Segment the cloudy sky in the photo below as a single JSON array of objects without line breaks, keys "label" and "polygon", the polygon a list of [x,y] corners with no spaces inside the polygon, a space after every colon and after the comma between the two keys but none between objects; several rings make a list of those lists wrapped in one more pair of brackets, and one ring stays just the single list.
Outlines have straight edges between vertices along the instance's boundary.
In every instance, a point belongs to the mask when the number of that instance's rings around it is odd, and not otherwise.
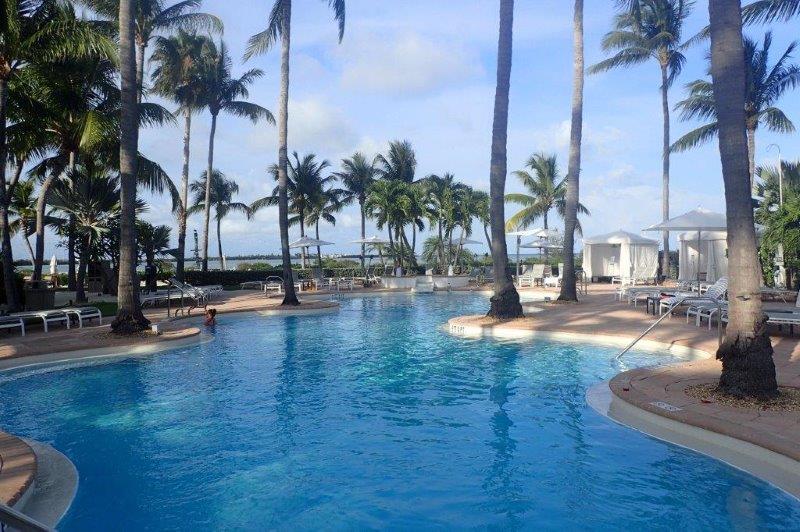
[{"label": "cloudy sky", "polygon": [[[312,152],[337,164],[358,149],[371,156],[384,150],[391,139],[409,139],[417,152],[418,176],[449,171],[476,188],[487,191],[497,38],[498,12],[496,0],[402,0],[347,0],[347,29],[341,45],[325,1],[295,0],[291,65],[289,149],[304,153]],[[587,236],[622,228],[634,232],[660,220],[660,181],[661,119],[658,68],[654,63],[586,78],[581,200],[593,214],[582,221]],[[572,69],[571,3],[564,0],[520,0],[516,3],[509,141],[509,171],[520,169],[532,152],[557,153],[562,172],[566,172]],[[239,200],[248,203],[267,194],[275,185],[265,169],[277,160],[277,129],[265,123],[256,125],[237,118],[221,117],[217,132],[215,166],[241,185]],[[700,206],[724,210],[723,188],[716,143],[702,148],[672,157],[672,214]],[[248,37],[264,28],[270,0],[205,0],[203,9],[221,17],[225,25],[225,40],[235,58],[241,58]],[[277,208],[259,212],[253,222],[235,214],[222,223],[225,254],[278,252]],[[140,150],[163,165],[176,182],[180,180],[182,132],[178,126],[142,131]],[[279,84],[279,53],[277,49],[244,65],[237,62],[235,73],[257,66],[267,73],[252,89],[251,100],[275,111]],[[604,57],[599,45],[614,16],[608,0],[586,1],[586,58],[588,66]],[[355,253],[358,246],[346,243],[358,237],[360,220],[354,206],[339,214],[336,227],[323,226],[322,237],[338,243],[330,251]],[[776,150],[766,151],[769,143],[779,143],[786,158],[800,158],[799,137],[758,132],[757,162],[774,161]],[[671,91],[672,104],[684,96],[684,83],[705,75],[707,44],[687,50],[688,64]],[[192,180],[203,171],[207,154],[209,119],[206,113],[195,118],[192,145]],[[166,199],[148,198],[152,205],[146,219],[176,227]],[[699,0],[686,30],[687,38],[707,23],[707,3]],[[792,39],[789,25],[775,25],[774,56],[783,51]],[[780,104],[790,118],[800,122],[800,104],[796,94],[789,94]],[[672,126],[674,138],[694,127],[673,117]],[[521,190],[513,176],[508,176],[508,191]],[[753,27],[747,33],[760,38],[766,28]],[[16,257],[26,256],[19,240],[15,242]],[[190,230],[200,227],[200,216],[190,219]],[[48,239],[48,257],[55,241]],[[370,224],[367,234],[378,233]]]}]

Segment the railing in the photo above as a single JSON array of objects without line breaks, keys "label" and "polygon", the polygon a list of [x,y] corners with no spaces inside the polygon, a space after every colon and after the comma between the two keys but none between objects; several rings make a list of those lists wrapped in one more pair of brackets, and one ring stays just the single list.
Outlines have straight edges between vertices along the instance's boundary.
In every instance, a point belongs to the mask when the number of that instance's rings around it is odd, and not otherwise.
[{"label": "railing", "polygon": [[0,504],[0,532],[5,532],[12,529],[22,532],[50,532],[54,530],[46,526],[18,511],[4,504]]},{"label": "railing", "polygon": [[685,296],[676,301],[672,306],[632,342],[626,348],[616,355],[615,360],[618,361],[640,341],[666,318],[671,316],[673,310],[677,307],[685,303],[690,303],[709,302],[713,303],[717,306],[718,328],[718,341],[721,345],[722,339],[721,316],[721,311],[723,304],[721,300],[709,297],[697,296]]}]

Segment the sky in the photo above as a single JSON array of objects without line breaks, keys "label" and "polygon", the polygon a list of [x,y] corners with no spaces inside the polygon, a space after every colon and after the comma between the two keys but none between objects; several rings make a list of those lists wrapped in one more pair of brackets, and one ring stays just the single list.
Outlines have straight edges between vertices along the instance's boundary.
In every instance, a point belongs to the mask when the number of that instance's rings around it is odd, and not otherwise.
[{"label": "sky", "polygon": [[[289,124],[289,150],[329,160],[337,171],[341,160],[359,150],[370,156],[385,151],[390,140],[409,140],[417,151],[417,177],[448,172],[473,187],[488,191],[489,165],[496,68],[498,2],[494,0],[347,0],[346,32],[341,45],[326,1],[295,0],[293,12]],[[583,153],[580,196],[592,215],[581,219],[587,237],[623,228],[635,233],[661,219],[661,161],[662,125],[658,65],[652,62],[585,78]],[[507,192],[522,192],[522,186],[510,172],[521,168],[534,152],[556,153],[562,175],[566,173],[572,82],[572,2],[561,0],[520,0],[516,1],[509,124]],[[265,122],[254,125],[243,119],[221,115],[216,136],[215,167],[240,185],[238,200],[247,203],[269,194],[275,185],[267,167],[277,161],[277,128]],[[223,38],[235,60],[234,76],[254,67],[266,72],[251,88],[250,99],[276,113],[279,87],[279,48],[242,64],[247,38],[264,29],[271,0],[204,0],[203,10],[218,15],[226,25]],[[673,216],[699,206],[724,212],[724,193],[716,141],[693,151],[672,155],[670,208]],[[276,207],[260,211],[251,222],[237,213],[225,219],[221,228],[225,255],[277,253],[280,247]],[[176,183],[180,183],[183,125],[142,130],[139,150],[162,165]],[[606,0],[585,1],[585,51],[587,67],[603,58],[600,41],[612,25],[613,3]],[[361,235],[357,205],[338,213],[336,226],[322,225],[321,238],[337,243],[327,252],[358,253],[359,246],[348,243]],[[785,159],[800,158],[799,136],[774,134],[761,129],[757,135],[757,163],[775,162],[778,150],[766,148],[777,142]],[[685,97],[684,84],[706,75],[707,42],[686,50],[687,64],[670,91],[671,105]],[[191,180],[198,179],[206,164],[210,118],[206,112],[195,117],[192,134]],[[177,226],[167,199],[145,195],[151,206],[144,219],[173,227],[173,246],[177,241]],[[708,23],[707,1],[698,1],[684,33],[687,39]],[[774,24],[773,58],[784,51],[795,35],[790,24]],[[791,92],[778,104],[792,120],[800,121],[800,99]],[[682,122],[674,112],[671,122],[673,140],[699,124]],[[46,256],[66,254],[48,234]],[[28,257],[18,236],[14,242],[15,258]],[[751,26],[745,33],[760,39],[768,28]],[[201,228],[201,215],[189,219],[189,231]],[[368,221],[367,234],[384,235]],[[216,256],[215,236],[212,228],[210,256]],[[514,204],[506,204],[506,217],[516,212]],[[488,251],[485,244],[471,248],[480,254]],[[299,237],[299,228],[291,229],[290,239]],[[552,214],[551,226],[563,223]]]}]

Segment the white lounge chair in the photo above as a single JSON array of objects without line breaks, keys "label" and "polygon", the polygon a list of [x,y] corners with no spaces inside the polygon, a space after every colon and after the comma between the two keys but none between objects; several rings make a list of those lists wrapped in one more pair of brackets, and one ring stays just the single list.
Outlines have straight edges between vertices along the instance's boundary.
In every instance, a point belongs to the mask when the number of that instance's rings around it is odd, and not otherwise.
[{"label": "white lounge chair", "polygon": [[0,316],[0,329],[6,329],[19,328],[23,337],[25,336],[25,326],[24,321],[21,317],[7,316]]},{"label": "white lounge chair", "polygon": [[545,277],[543,283],[545,287],[560,287],[563,277],[563,273],[564,267],[563,263],[559,263],[559,271],[557,276],[551,276]]},{"label": "white lounge chair", "polygon": [[62,310],[43,310],[41,311],[33,311],[11,314],[10,317],[17,317],[23,320],[29,319],[42,321],[43,328],[45,332],[49,332],[49,325],[52,323],[64,323],[69,330],[70,326],[70,321],[68,315]]},{"label": "white lounge chair", "polygon": [[79,326],[79,328],[83,328],[83,322],[93,319],[97,319],[100,325],[102,325],[102,313],[97,307],[86,307],[80,307],[64,308],[60,309],[68,315],[68,316],[77,318]]},{"label": "white lounge chair", "polygon": [[[728,287],[728,281],[727,277],[722,277],[709,287],[704,294],[705,297],[720,301],[724,300]],[[682,294],[678,294],[671,297],[663,298],[659,305],[659,315],[663,314],[664,310],[670,311],[674,310],[675,306],[680,306],[683,299],[689,297],[695,296],[698,294],[687,293]],[[697,303],[686,303],[689,305],[694,305]]]}]

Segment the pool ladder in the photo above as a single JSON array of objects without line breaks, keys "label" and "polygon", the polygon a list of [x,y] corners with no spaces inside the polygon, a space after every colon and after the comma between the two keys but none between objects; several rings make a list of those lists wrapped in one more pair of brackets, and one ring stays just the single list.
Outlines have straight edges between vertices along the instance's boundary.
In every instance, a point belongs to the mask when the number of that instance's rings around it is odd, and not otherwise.
[{"label": "pool ladder", "polygon": [[651,325],[614,358],[617,362],[641,340],[661,323],[666,318],[671,316],[674,309],[682,304],[687,302],[691,303],[708,302],[714,303],[717,307],[718,327],[718,343],[721,344],[722,340],[721,313],[722,301],[710,297],[700,296],[686,296],[677,301]]}]

